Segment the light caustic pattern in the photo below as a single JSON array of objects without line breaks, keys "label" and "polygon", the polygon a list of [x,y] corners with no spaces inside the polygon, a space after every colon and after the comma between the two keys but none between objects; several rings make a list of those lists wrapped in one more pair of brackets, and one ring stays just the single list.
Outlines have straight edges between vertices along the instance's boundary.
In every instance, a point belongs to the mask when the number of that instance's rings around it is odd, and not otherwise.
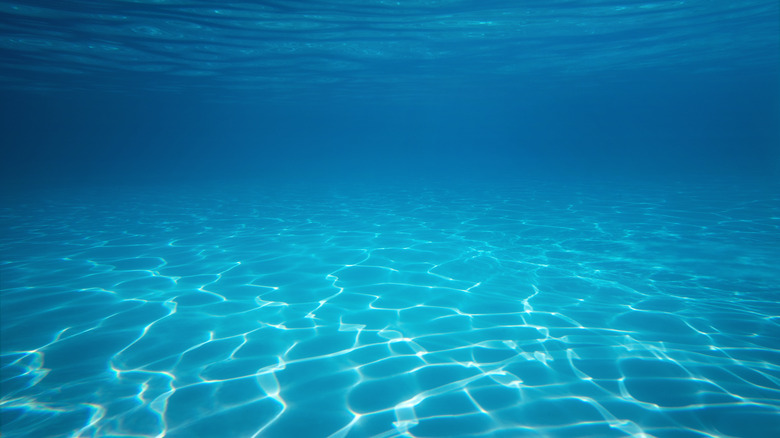
[{"label": "light caustic pattern", "polygon": [[780,265],[780,200],[770,191],[729,190],[724,187],[646,187],[620,193],[597,188],[530,187],[457,190],[308,190],[167,190],[85,195],[72,193],[6,201],[2,218],[2,436],[7,437],[216,437],[388,437],[401,436],[538,437],[581,436],[768,437],[780,433]]}]

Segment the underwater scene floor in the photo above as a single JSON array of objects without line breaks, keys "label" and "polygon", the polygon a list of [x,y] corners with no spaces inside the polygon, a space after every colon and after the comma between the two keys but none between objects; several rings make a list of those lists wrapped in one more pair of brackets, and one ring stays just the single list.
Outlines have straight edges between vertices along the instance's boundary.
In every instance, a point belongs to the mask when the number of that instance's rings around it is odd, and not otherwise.
[{"label": "underwater scene floor", "polygon": [[780,193],[759,185],[748,188],[725,184],[654,184],[640,185],[515,184],[450,187],[291,186],[271,188],[231,185],[64,190],[5,196],[1,219],[2,437],[57,437],[780,437]]}]

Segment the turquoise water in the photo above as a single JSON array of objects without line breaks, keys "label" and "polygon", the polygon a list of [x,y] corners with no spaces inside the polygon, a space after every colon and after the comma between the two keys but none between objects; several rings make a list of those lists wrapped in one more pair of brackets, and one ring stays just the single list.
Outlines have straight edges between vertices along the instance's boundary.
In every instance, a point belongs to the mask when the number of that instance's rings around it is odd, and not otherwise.
[{"label": "turquoise water", "polygon": [[356,188],[347,186],[274,188],[229,186],[111,191],[88,189],[7,202],[3,211],[3,427],[4,437],[59,436],[206,437],[529,436],[771,437],[780,431],[780,264],[780,198],[777,191],[728,185],[558,185],[529,181],[521,185]]},{"label": "turquoise water", "polygon": [[533,437],[780,438],[780,4],[775,0],[588,0],[241,0],[0,0],[0,434],[4,438],[194,438]]},{"label": "turquoise water", "polygon": [[768,64],[776,68],[778,2],[764,0],[623,2],[606,0],[572,2],[564,0],[515,2],[502,0],[340,0],[255,2],[189,1],[184,0],[50,1],[0,2],[3,72],[0,80],[16,89],[53,90],[96,90],[119,93],[180,91],[239,101],[282,100],[298,105],[304,96],[324,100],[347,97],[359,103],[367,97],[384,99],[391,90],[393,98],[416,103],[442,91],[462,95],[475,91],[494,100],[518,92],[528,97],[543,81],[548,92],[576,78],[584,89],[598,84],[635,83],[637,76],[663,75],[667,79],[689,74],[702,78],[739,72],[763,73]]}]

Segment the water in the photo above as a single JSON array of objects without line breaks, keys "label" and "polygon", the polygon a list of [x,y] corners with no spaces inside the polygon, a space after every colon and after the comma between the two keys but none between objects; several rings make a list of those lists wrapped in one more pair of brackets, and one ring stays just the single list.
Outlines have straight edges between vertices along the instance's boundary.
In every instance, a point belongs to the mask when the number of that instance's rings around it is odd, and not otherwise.
[{"label": "water", "polygon": [[188,2],[162,1],[0,2],[0,335],[0,433],[6,437],[780,437],[780,8],[776,1],[547,2],[447,1]]}]

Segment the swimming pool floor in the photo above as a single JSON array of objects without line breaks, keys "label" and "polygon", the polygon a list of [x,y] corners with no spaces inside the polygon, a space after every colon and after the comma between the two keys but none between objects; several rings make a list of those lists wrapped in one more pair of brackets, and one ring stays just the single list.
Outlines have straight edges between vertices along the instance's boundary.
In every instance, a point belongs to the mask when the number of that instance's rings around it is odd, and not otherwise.
[{"label": "swimming pool floor", "polygon": [[635,187],[527,184],[469,186],[286,187],[214,186],[209,188],[155,187],[47,192],[9,197],[2,207],[2,364],[2,437],[584,437],[780,437],[780,195],[773,190],[713,184],[639,185]]}]

